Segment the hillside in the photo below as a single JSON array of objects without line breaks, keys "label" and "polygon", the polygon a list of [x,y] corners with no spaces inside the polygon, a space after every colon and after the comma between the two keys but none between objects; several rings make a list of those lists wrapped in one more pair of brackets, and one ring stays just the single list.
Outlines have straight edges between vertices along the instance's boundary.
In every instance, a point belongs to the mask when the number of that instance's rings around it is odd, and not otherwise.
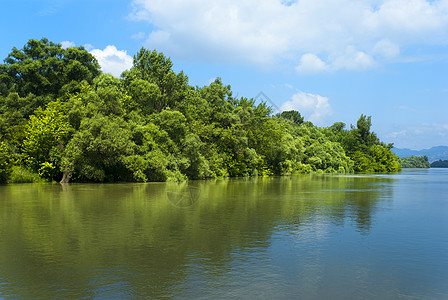
[{"label": "hillside", "polygon": [[440,160],[448,160],[448,146],[438,146],[428,149],[418,150],[414,150],[403,148],[405,149],[396,148],[392,148],[393,152],[400,157],[419,156],[425,156],[425,154],[428,158],[429,162],[432,162]]}]

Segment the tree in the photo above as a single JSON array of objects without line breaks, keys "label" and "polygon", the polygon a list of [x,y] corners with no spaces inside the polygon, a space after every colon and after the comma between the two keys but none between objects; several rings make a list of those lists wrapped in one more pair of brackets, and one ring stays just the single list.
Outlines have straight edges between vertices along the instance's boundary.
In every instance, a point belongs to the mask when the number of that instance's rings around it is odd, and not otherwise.
[{"label": "tree", "polygon": [[184,140],[183,149],[183,153],[187,161],[187,166],[185,169],[185,174],[191,179],[203,179],[211,176],[209,164],[205,157],[202,155],[201,150],[205,145],[200,139],[198,135],[194,133],[189,133]]},{"label": "tree", "polygon": [[340,143],[349,157],[354,161],[354,168],[355,172],[396,172],[400,170],[400,165],[398,161],[398,157],[394,155],[390,149],[392,148],[393,144],[385,144],[379,140],[375,133],[371,131],[372,122],[371,121],[371,116],[366,116],[362,114],[356,123],[356,127],[352,125],[350,130],[344,130],[345,124],[341,122],[336,123],[324,130],[325,134],[333,141]]},{"label": "tree", "polygon": [[374,172],[396,172],[400,171],[401,167],[395,154],[388,148],[381,145],[374,145],[369,148],[369,154],[372,159],[372,164]]},{"label": "tree", "polygon": [[437,160],[439,161],[432,162],[430,165],[431,168],[448,168],[448,160]]},{"label": "tree", "polygon": [[390,150],[391,146],[380,142],[375,133],[371,131],[371,118],[362,114],[355,126],[346,131],[344,123],[336,123],[328,128],[320,128],[304,121],[299,112],[291,110],[272,116],[272,109],[264,102],[256,104],[254,98],[234,98],[230,87],[217,78],[207,86],[194,88],[188,85],[188,77],[181,73],[175,74],[171,60],[161,53],[142,48],[134,57],[134,66],[119,78],[100,73],[96,60],[83,47],[64,49],[59,45],[45,39],[29,41],[22,50],[14,49],[0,69],[0,172],[5,179],[12,161],[22,167],[29,167],[43,178],[54,178],[63,174],[62,183],[69,180],[106,182],[113,181],[178,181],[213,177],[286,175],[311,172],[328,173],[371,172],[393,172],[400,168]]},{"label": "tree", "polygon": [[218,78],[208,86],[203,87],[197,91],[198,95],[206,101],[207,105],[207,112],[205,117],[207,122],[223,128],[229,128],[233,124],[238,123],[239,117],[234,113],[235,107],[234,99],[233,99],[230,85],[225,86],[220,78]]},{"label": "tree", "polygon": [[100,67],[95,57],[82,47],[76,47],[65,49],[59,44],[54,43],[45,38],[40,40],[30,39],[21,50],[14,47],[11,52],[5,60],[5,64],[0,65],[0,95],[6,95],[10,92],[17,92],[19,96],[24,97],[31,93],[37,96],[52,95],[58,95],[65,85],[75,82],[79,82],[84,80],[91,84],[94,78],[100,74]]},{"label": "tree", "polygon": [[30,118],[26,126],[25,133],[25,138],[23,142],[22,148],[24,160],[33,170],[38,171],[42,164],[47,162],[56,165],[60,164],[60,158],[72,126],[68,123],[67,110],[59,100],[48,104],[45,110],[38,108]]},{"label": "tree", "polygon": [[168,109],[164,110],[157,114],[153,114],[150,119],[152,123],[156,124],[159,128],[167,132],[171,140],[177,144],[175,145],[180,145],[183,141],[187,132],[188,128],[186,124],[186,118],[182,113],[178,111],[173,111]]},{"label": "tree", "polygon": [[159,112],[168,107],[172,109],[176,109],[179,108],[180,104],[191,89],[188,85],[188,77],[182,72],[176,74],[172,69],[173,64],[170,58],[165,57],[163,53],[158,53],[156,50],[150,51],[144,48],[142,48],[134,57],[134,65],[129,72],[128,70],[122,74],[125,85],[129,88],[134,80],[142,79],[152,84],[157,85],[160,91],[160,96],[157,102],[152,102],[156,111]]},{"label": "tree", "polygon": [[427,156],[409,156],[411,157],[407,157],[399,158],[399,163],[401,164],[402,168],[429,168],[430,164]]},{"label": "tree", "polygon": [[379,143],[379,141],[375,133],[371,132],[370,129],[372,124],[371,121],[371,116],[366,116],[362,114],[361,115],[357,122],[357,129],[353,128],[352,130],[356,139],[358,143],[358,147],[364,147],[368,148],[374,145]]},{"label": "tree", "polygon": [[34,106],[38,104],[35,100],[35,96],[30,94],[26,97],[21,97],[16,93],[11,93],[4,97],[0,97],[0,136],[10,144],[19,147],[23,143],[25,126],[28,121],[29,116],[38,108]]},{"label": "tree", "polygon": [[346,125],[345,123],[341,122],[338,122],[334,123],[331,127],[330,125],[329,129],[335,132],[340,133],[345,129]]},{"label": "tree", "polygon": [[304,119],[300,114],[299,112],[294,110],[289,110],[291,111],[284,111],[276,115],[279,117],[289,120],[294,123],[298,125],[300,125],[303,123]]},{"label": "tree", "polygon": [[131,102],[127,106],[127,110],[130,111],[136,109],[140,109],[144,115],[148,115],[156,111],[157,108],[161,107],[161,93],[159,87],[155,84],[142,79],[134,79],[129,85],[128,89],[128,93],[131,97]]},{"label": "tree", "polygon": [[11,158],[8,152],[7,145],[2,141],[0,141],[0,184],[6,183],[11,173]]},{"label": "tree", "polygon": [[134,144],[131,139],[131,134],[129,126],[122,118],[113,116],[105,116],[97,114],[91,118],[84,118],[81,123],[79,130],[74,135],[65,148],[60,170],[64,172],[64,179],[67,180],[75,175],[78,180],[86,180],[99,182],[110,181],[128,180],[129,173],[126,168],[123,162],[123,157],[133,154]]}]

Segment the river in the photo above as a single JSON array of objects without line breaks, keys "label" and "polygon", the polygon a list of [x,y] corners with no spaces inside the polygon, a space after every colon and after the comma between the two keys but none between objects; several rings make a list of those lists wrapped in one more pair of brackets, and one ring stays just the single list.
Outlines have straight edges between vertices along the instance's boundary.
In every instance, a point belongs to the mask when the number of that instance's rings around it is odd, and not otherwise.
[{"label": "river", "polygon": [[186,183],[108,184],[17,184],[0,186],[0,297],[18,299],[116,298],[121,299],[181,298],[200,299],[448,299],[448,169],[404,169],[402,173],[386,175],[305,175],[286,177],[235,179],[215,181],[193,181]]}]

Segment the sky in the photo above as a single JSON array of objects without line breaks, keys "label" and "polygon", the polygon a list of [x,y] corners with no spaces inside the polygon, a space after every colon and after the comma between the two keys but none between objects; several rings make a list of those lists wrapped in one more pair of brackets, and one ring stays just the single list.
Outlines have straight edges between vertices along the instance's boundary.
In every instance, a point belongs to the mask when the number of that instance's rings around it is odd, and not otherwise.
[{"label": "sky", "polygon": [[83,46],[97,58],[104,72],[119,76],[121,72],[132,67],[132,58],[141,47],[162,52],[172,60],[176,72],[184,71],[191,85],[201,87],[220,77],[225,85],[231,85],[234,96],[252,98],[269,103],[275,111],[298,110],[305,119],[323,128],[337,122],[355,124],[361,114],[372,117],[372,129],[383,142],[392,143],[398,148],[423,149],[448,144],[448,0],[431,1],[426,0],[221,0],[16,0],[2,3],[0,58],[5,59],[14,47],[21,49],[29,39],[47,38],[66,47]]}]

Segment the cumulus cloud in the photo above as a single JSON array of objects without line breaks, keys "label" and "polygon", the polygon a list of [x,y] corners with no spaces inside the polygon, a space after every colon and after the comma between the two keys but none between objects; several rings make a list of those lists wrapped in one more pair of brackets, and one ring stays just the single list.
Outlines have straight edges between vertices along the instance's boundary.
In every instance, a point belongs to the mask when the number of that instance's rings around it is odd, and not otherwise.
[{"label": "cumulus cloud", "polygon": [[300,63],[296,68],[297,72],[304,74],[308,74],[317,73],[328,70],[330,66],[327,66],[327,64],[314,54],[310,53],[308,53],[301,56]]},{"label": "cumulus cloud", "polygon": [[119,77],[124,70],[130,69],[133,65],[133,58],[127,54],[127,52],[123,50],[118,50],[114,45],[108,45],[104,50],[98,49],[94,49],[89,52],[95,56],[99,63],[104,73],[109,73],[117,77]]},{"label": "cumulus cloud", "polygon": [[73,47],[75,47],[75,43],[71,41],[62,41],[61,44],[62,48],[65,49]]},{"label": "cumulus cloud", "polygon": [[[119,77],[123,71],[130,69],[133,65],[133,58],[127,54],[127,51],[123,50],[118,50],[115,46],[111,45],[107,46],[104,50],[99,49],[95,49],[93,45],[89,44],[85,44],[84,48],[92,54],[98,61],[104,73],[109,73],[117,77]],[[76,46],[75,42],[69,41],[62,41],[60,45],[65,49]]]},{"label": "cumulus cloud", "polygon": [[332,64],[332,69],[337,70],[341,69],[354,70],[365,70],[374,67],[376,63],[372,56],[362,51],[358,51],[354,46],[348,46],[346,50],[342,55],[338,55],[333,59]]},{"label": "cumulus cloud", "polygon": [[383,56],[384,58],[391,59],[399,55],[400,51],[400,50],[399,46],[386,39],[381,39],[383,40],[378,41],[373,48],[372,52],[373,54]]},{"label": "cumulus cloud", "polygon": [[348,0],[250,0],[246,1],[228,0],[207,1],[203,0],[180,1],[172,0],[133,0],[133,12],[129,19],[148,22],[158,29],[147,33],[148,37],[145,46],[158,49],[178,58],[202,60],[217,62],[227,61],[254,64],[260,66],[274,66],[280,63],[287,63],[296,66],[297,71],[303,73],[311,73],[344,69],[349,70],[363,70],[375,67],[378,63],[392,59],[400,55],[400,49],[404,47],[424,45],[446,44],[448,33],[448,0],[368,0],[364,1]]},{"label": "cumulus cloud", "polygon": [[280,110],[283,111],[295,110],[300,112],[300,114],[306,119],[304,120],[310,121],[319,126],[323,126],[328,119],[333,113],[333,110],[329,102],[329,98],[318,95],[299,91],[291,97],[291,101],[286,102],[281,106]]},{"label": "cumulus cloud", "polygon": [[335,53],[330,56],[327,60],[327,62],[325,62],[315,55],[310,53],[305,54],[301,57],[299,65],[296,67],[296,71],[301,74],[319,73],[323,71],[335,71],[343,69],[350,70],[355,70],[360,71],[372,68],[377,64],[373,57],[364,52],[356,50],[353,46],[348,46],[344,53]]}]

